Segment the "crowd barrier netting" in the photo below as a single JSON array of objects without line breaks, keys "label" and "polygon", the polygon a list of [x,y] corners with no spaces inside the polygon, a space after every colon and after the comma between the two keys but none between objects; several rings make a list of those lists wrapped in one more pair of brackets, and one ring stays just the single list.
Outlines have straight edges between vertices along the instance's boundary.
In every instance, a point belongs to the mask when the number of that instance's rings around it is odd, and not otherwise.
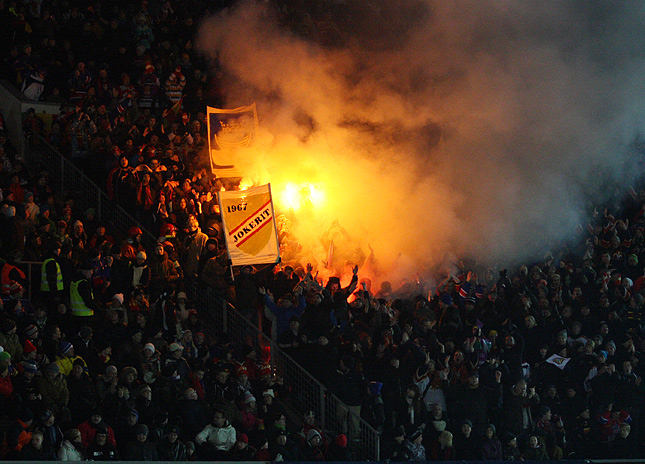
[{"label": "crowd barrier netting", "polygon": [[[146,248],[151,247],[155,241],[154,235],[148,231],[116,202],[109,197],[102,188],[95,183],[70,160],[62,154],[38,134],[33,134],[29,141],[29,164],[32,172],[47,171],[49,185],[64,200],[71,198],[74,202],[73,210],[80,217],[89,208],[94,208],[97,218],[105,224],[109,234],[113,235],[117,239],[123,239],[127,237],[128,231],[135,224],[143,230],[143,243]],[[95,232],[87,230],[87,234],[90,236]]]},{"label": "crowd barrier netting", "polygon": [[[292,389],[288,404],[301,414],[310,410],[314,411],[318,422],[327,433],[334,434],[344,431],[343,423],[340,412],[347,411],[346,406],[322,384],[280,348],[254,324],[245,318],[230,304],[208,292],[198,292],[197,306],[206,323],[216,335],[226,334],[236,343],[253,346],[260,358],[260,353],[270,353],[270,363],[275,373],[284,378],[284,383]],[[358,416],[358,429],[350,442],[351,449],[357,460],[380,460],[380,434],[364,420]],[[335,360],[321,360],[319,362],[334,362]]]}]

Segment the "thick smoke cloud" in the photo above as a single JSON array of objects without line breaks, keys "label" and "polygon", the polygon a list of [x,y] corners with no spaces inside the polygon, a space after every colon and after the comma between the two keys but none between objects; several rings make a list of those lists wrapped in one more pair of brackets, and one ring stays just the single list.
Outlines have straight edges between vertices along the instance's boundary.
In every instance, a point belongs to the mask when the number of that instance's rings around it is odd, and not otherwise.
[{"label": "thick smoke cloud", "polygon": [[[278,184],[303,180],[321,184],[329,192],[325,209],[301,218],[294,227],[301,236],[315,243],[322,228],[336,218],[365,251],[370,243],[384,270],[403,273],[444,262],[454,256],[471,256],[486,264],[505,264],[546,252],[554,242],[566,239],[586,217],[588,200],[602,198],[613,186],[629,181],[634,140],[639,136],[645,105],[643,88],[644,8],[641,3],[604,2],[478,1],[351,0],[345,3],[330,2],[288,29],[265,4],[246,2],[202,22],[197,46],[222,65],[227,108],[257,102],[262,131],[259,155],[239,162],[250,179]],[[322,36],[306,23],[330,24]]]}]

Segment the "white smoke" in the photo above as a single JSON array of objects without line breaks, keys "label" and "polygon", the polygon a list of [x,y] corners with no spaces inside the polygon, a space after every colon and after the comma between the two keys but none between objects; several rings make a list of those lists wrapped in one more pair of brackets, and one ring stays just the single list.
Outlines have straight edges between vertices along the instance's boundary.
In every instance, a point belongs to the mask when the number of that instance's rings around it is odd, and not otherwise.
[{"label": "white smoke", "polygon": [[627,181],[633,155],[631,145],[639,133],[645,107],[642,89],[645,5],[595,2],[375,0],[321,3],[329,9],[301,16],[288,29],[265,4],[246,2],[202,22],[197,47],[222,65],[227,108],[256,102],[263,134],[261,157],[239,161],[250,177],[284,183],[294,172],[333,191],[326,212],[299,220],[298,234],[318,238],[322,222],[337,219],[365,250],[370,243],[383,266],[391,269],[396,260],[400,271],[441,263],[449,256],[471,256],[483,262],[510,263],[548,250],[551,245],[572,235],[577,224],[586,221],[585,203],[591,198],[601,199],[610,187]]}]

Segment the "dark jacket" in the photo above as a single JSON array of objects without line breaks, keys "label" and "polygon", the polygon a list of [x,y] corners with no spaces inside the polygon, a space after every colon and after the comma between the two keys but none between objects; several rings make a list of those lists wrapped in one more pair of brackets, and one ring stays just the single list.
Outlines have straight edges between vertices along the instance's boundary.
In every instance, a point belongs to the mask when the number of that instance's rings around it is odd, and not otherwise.
[{"label": "dark jacket", "polygon": [[168,461],[186,461],[186,446],[181,441],[177,440],[173,443],[171,443],[166,439],[157,444],[157,451],[159,460]]},{"label": "dark jacket", "polygon": [[352,369],[348,369],[344,372],[339,369],[334,374],[330,382],[329,387],[330,391],[334,394],[344,403],[349,406],[360,406],[367,392],[367,383],[364,376],[359,372]]},{"label": "dark jacket", "polygon": [[148,442],[142,443],[135,441],[126,445],[123,456],[124,460],[139,461],[158,461],[159,459],[157,451],[155,444]]}]

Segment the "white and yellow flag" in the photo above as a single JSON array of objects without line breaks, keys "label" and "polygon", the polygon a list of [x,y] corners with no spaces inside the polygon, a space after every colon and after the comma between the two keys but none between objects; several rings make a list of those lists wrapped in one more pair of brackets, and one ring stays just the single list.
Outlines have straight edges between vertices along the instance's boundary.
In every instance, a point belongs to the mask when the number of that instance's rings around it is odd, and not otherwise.
[{"label": "white and yellow flag", "polygon": [[237,160],[245,155],[246,151],[253,148],[258,127],[258,117],[255,103],[250,105],[231,109],[223,109],[211,107],[207,107],[207,125],[210,161],[212,171],[219,177],[242,177],[241,173],[235,166]]},{"label": "white and yellow flag", "polygon": [[252,188],[242,191],[225,191],[219,192],[218,197],[224,229],[229,257],[233,266],[256,264],[275,263],[279,261],[279,245],[270,185],[270,184]]}]

